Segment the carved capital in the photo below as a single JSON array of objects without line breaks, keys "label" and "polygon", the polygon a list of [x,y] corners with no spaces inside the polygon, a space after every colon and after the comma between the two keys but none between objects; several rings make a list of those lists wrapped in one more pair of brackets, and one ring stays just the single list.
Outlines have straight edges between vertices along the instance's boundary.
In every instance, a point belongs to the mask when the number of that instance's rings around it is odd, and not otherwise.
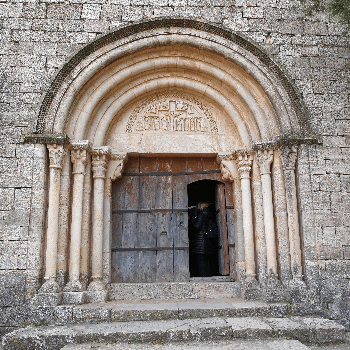
[{"label": "carved capital", "polygon": [[111,180],[114,181],[122,176],[122,173],[124,169],[124,167],[128,159],[128,158],[127,154],[112,154],[111,158],[115,163],[115,164],[112,176],[111,175]]},{"label": "carved capital", "polygon": [[238,164],[238,170],[240,174],[240,178],[242,179],[246,178],[250,178],[250,172],[251,172],[253,156],[252,157],[251,151],[245,150],[239,150],[236,152],[238,161],[237,166]]},{"label": "carved capital", "polygon": [[71,159],[73,163],[73,174],[81,174],[85,172],[85,166],[87,158],[87,151],[84,149],[73,149],[71,152]]},{"label": "carved capital", "polygon": [[110,157],[111,149],[111,148],[107,146],[103,146],[103,147],[93,149],[92,160],[92,165],[93,177],[94,179],[99,178],[103,179],[106,177],[106,173],[108,161]]},{"label": "carved capital", "polygon": [[52,144],[48,144],[47,147],[49,151],[50,167],[51,168],[55,168],[60,169],[62,168],[62,164],[63,158],[66,153],[65,149],[64,149],[63,145]]},{"label": "carved capital", "polygon": [[88,140],[80,140],[76,141],[72,141],[71,144],[71,148],[77,150],[84,150],[91,151],[92,145],[90,141]]},{"label": "carved capital", "polygon": [[234,177],[231,170],[232,164],[229,164],[233,162],[235,157],[234,156],[233,154],[219,154],[217,157],[217,161],[220,165],[220,169],[223,177],[223,180],[232,182],[234,181]]},{"label": "carved capital", "polygon": [[270,174],[271,172],[271,164],[273,160],[273,150],[258,150],[257,154],[260,165],[260,171],[261,175],[266,174]]},{"label": "carved capital", "polygon": [[111,197],[112,191],[112,181],[114,181],[119,178],[122,177],[122,173],[124,169],[124,167],[128,159],[128,158],[127,154],[112,153],[110,163],[106,177],[105,191],[106,197]]},{"label": "carved capital", "polygon": [[282,146],[280,150],[281,156],[282,161],[284,170],[295,170],[296,161],[297,157],[297,146]]}]

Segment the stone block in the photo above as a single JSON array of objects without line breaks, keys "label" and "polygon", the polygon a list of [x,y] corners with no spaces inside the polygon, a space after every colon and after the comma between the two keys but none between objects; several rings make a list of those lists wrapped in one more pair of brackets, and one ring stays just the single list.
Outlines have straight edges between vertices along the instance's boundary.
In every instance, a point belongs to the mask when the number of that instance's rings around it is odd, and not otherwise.
[{"label": "stone block", "polygon": [[24,299],[26,288],[26,277],[24,273],[13,271],[5,271],[0,274],[0,307],[7,307],[20,305],[24,303]]},{"label": "stone block", "polygon": [[79,305],[85,303],[87,300],[87,296],[86,292],[63,292],[62,295],[62,303],[66,305]]},{"label": "stone block", "polygon": [[106,302],[108,298],[108,292],[106,291],[100,290],[102,291],[90,291],[86,292],[86,298],[87,302],[92,303],[97,303]]},{"label": "stone block", "polygon": [[3,327],[18,327],[27,324],[30,316],[30,310],[27,306],[23,305],[19,306],[17,306],[5,307],[1,309],[0,316],[0,326]]},{"label": "stone block", "polygon": [[14,189],[12,188],[0,188],[0,196],[1,200],[0,205],[0,210],[10,210],[13,208],[14,204]]},{"label": "stone block", "polygon": [[26,269],[27,247],[27,242],[17,241],[0,241],[0,269],[4,270],[19,269]]},{"label": "stone block", "polygon": [[22,16],[25,18],[40,18],[42,19],[46,17],[46,4],[44,3],[25,3],[22,10]]},{"label": "stone block", "polygon": [[40,292],[34,296],[31,300],[30,303],[32,307],[48,307],[60,305],[62,302],[62,293],[40,293]]},{"label": "stone block", "polygon": [[122,17],[122,21],[134,21],[141,20],[143,16],[142,9],[142,7],[138,7],[126,6],[123,8]]},{"label": "stone block", "polygon": [[83,4],[81,18],[85,19],[96,20],[100,19],[101,9],[101,5],[99,4]]},{"label": "stone block", "polygon": [[106,308],[98,307],[85,307],[87,306],[81,307],[78,306],[73,309],[73,319],[74,323],[96,323],[107,322],[111,320],[111,313],[110,309]]},{"label": "stone block", "polygon": [[51,19],[49,18],[60,20],[67,20],[78,19],[81,17],[81,13],[82,7],[80,4],[48,4],[47,9],[47,18]]}]

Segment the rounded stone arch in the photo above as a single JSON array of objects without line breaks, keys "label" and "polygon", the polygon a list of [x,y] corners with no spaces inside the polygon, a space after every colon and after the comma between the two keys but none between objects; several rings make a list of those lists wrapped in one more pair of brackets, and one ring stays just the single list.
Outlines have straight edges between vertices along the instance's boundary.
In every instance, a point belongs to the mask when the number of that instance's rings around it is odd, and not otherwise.
[{"label": "rounded stone arch", "polygon": [[35,134],[67,134],[73,140],[89,139],[95,147],[105,145],[108,132],[121,114],[125,113],[128,108],[135,110],[146,95],[158,95],[164,92],[179,91],[203,102],[208,101],[212,106],[212,111],[221,110],[223,118],[232,124],[231,131],[238,140],[234,147],[252,148],[253,142],[270,142],[281,136],[305,136],[310,135],[307,113],[297,90],[276,62],[265,52],[249,40],[224,28],[191,19],[173,18],[158,18],[120,28],[102,36],[88,44],[70,59],[57,74],[44,98],[39,111]]},{"label": "rounded stone arch", "polygon": [[[122,176],[127,159],[134,156],[212,157],[224,181],[233,182],[236,216],[237,248],[245,260],[240,260],[236,267],[236,275],[254,279],[257,271],[269,271],[275,279],[278,275],[277,252],[273,210],[284,211],[283,231],[285,241],[290,241],[290,251],[285,254],[285,275],[302,278],[301,257],[295,176],[296,144],[307,142],[311,135],[306,112],[299,94],[284,72],[269,55],[249,40],[224,28],[191,19],[169,18],[158,18],[120,28],[102,36],[85,46],[64,65],[53,80],[41,104],[35,132],[26,138],[32,142],[47,144],[50,159],[48,221],[54,223],[47,228],[46,241],[45,282],[40,291],[59,290],[58,283],[68,293],[80,292],[88,287],[90,302],[106,299],[105,285],[111,282],[112,202],[112,182]],[[266,227],[266,244],[267,268],[256,269],[254,246],[253,197],[260,199],[264,196],[264,213],[257,213]],[[256,181],[263,181],[264,193],[251,184],[251,171]],[[275,208],[272,199],[273,193],[278,193],[281,208]],[[61,198],[69,198],[72,192],[72,202],[57,206]],[[63,225],[71,219],[69,236]],[[281,180],[270,183],[273,177]],[[183,169],[178,173],[186,173],[189,169]],[[62,183],[55,181],[62,175]],[[65,276],[69,271],[69,283]],[[91,230],[92,244],[89,240]]]}]

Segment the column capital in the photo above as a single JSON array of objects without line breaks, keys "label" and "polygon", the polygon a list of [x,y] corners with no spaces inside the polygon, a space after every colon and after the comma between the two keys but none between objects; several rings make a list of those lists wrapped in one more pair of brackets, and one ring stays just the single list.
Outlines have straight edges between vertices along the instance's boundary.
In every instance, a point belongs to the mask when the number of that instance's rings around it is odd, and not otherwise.
[{"label": "column capital", "polygon": [[252,157],[252,152],[248,150],[238,150],[236,152],[238,163],[237,162],[238,170],[239,174],[240,172],[240,177],[241,179],[246,178],[250,178],[250,173],[252,165],[253,155]]},{"label": "column capital", "polygon": [[260,164],[260,171],[261,175],[266,174],[270,174],[271,172],[271,164],[273,160],[273,156],[274,152],[272,149],[268,149],[266,150],[258,150],[257,153],[258,160]]},{"label": "column capital", "polygon": [[95,179],[99,178],[101,179],[105,179],[108,161],[110,157],[111,152],[111,148],[107,146],[103,146],[98,148],[94,148],[92,151],[92,164],[93,178]]},{"label": "column capital", "polygon": [[47,146],[49,153],[50,164],[49,167],[51,168],[55,168],[60,169],[62,168],[62,164],[63,158],[66,153],[66,150],[65,150],[63,145],[52,144],[48,144]]},{"label": "column capital", "polygon": [[281,146],[280,150],[282,162],[284,170],[295,170],[296,161],[297,157],[297,146],[293,145],[294,146]]},{"label": "column capital", "polygon": [[218,154],[217,159],[217,163],[220,164],[220,168],[223,178],[223,180],[232,182],[234,181],[234,177],[231,169],[230,169],[235,158],[235,155],[231,153],[232,154]]},{"label": "column capital", "polygon": [[92,147],[92,143],[88,140],[76,140],[71,142],[71,149],[76,150],[85,150],[89,152],[91,151]]},{"label": "column capital", "polygon": [[87,150],[85,149],[72,149],[71,152],[71,159],[73,163],[73,174],[83,174],[85,171],[85,166],[87,158]]}]

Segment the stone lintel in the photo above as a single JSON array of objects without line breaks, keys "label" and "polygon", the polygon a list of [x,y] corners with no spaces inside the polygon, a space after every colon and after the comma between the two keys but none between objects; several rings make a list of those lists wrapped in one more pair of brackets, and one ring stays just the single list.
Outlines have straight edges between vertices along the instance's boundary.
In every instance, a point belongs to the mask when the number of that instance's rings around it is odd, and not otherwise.
[{"label": "stone lintel", "polygon": [[23,143],[40,144],[52,144],[63,145],[67,145],[71,142],[67,134],[43,134],[31,133],[29,134],[23,135],[24,137]]},{"label": "stone lintel", "polygon": [[278,149],[282,146],[289,146],[305,144],[311,145],[315,144],[318,145],[322,145],[321,135],[287,135],[285,134],[277,136],[274,140],[263,142],[253,142],[253,150],[255,151],[259,150]]}]

